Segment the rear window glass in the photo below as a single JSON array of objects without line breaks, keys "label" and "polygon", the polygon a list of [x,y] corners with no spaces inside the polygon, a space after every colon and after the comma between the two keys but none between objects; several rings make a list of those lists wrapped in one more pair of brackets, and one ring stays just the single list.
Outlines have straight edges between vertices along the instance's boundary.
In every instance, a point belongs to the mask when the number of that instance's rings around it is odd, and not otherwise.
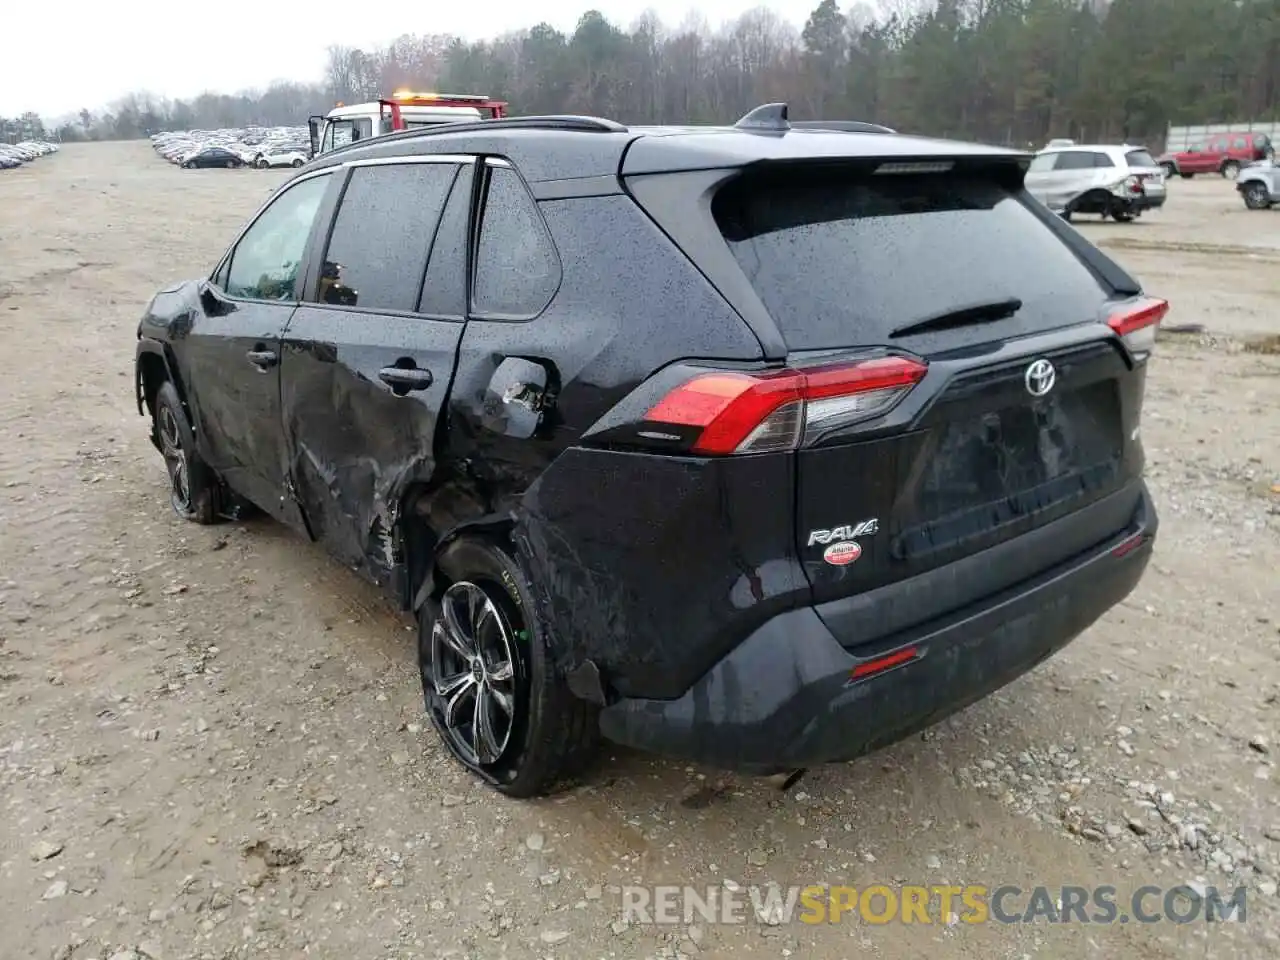
[{"label": "rear window glass", "polygon": [[986,179],[937,174],[822,177],[766,181],[742,178],[722,188],[713,202],[713,215],[736,259],[793,350],[886,343],[895,329],[959,308],[1015,298],[1024,304],[1015,317],[998,323],[1004,336],[1093,320],[1106,295],[1097,278],[1035,213],[1005,187]]},{"label": "rear window glass", "polygon": [[1155,167],[1156,163],[1154,159],[1147,150],[1133,150],[1126,153],[1127,162],[1130,167]]}]

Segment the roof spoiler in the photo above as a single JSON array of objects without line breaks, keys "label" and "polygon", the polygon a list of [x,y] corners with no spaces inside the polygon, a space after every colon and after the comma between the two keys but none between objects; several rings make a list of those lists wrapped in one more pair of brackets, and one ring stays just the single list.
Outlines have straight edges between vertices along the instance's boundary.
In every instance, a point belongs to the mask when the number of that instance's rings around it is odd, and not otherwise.
[{"label": "roof spoiler", "polygon": [[792,128],[818,130],[838,132],[863,133],[896,134],[896,130],[876,123],[854,120],[845,121],[837,120],[827,121],[821,120],[813,121],[796,121],[791,124]]},{"label": "roof spoiler", "polygon": [[838,132],[896,134],[895,130],[885,126],[865,121],[853,120],[814,120],[790,122],[788,104],[779,102],[761,105],[750,111],[735,123],[735,129],[771,133],[784,133],[792,129],[806,129]]}]

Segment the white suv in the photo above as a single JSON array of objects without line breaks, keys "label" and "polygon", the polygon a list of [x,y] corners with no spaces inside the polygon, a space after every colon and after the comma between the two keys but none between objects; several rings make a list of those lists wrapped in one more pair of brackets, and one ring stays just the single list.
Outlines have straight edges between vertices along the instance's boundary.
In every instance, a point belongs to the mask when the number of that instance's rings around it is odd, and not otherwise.
[{"label": "white suv", "polygon": [[1064,145],[1051,146],[1040,152],[1032,161],[1025,180],[1026,190],[1051,209],[1068,219],[1074,214],[1096,214],[1124,222],[1130,221],[1145,211],[1162,206],[1166,198],[1165,173],[1145,148],[1131,145]]}]

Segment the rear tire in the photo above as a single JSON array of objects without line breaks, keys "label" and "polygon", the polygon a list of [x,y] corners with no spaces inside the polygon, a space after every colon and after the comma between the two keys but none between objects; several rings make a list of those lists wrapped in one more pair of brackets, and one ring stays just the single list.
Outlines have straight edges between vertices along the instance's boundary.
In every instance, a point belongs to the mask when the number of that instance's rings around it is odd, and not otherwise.
[{"label": "rear tire", "polygon": [[456,759],[499,791],[512,797],[527,798],[554,791],[557,785],[587,770],[596,752],[599,736],[597,707],[572,695],[555,663],[548,633],[536,615],[534,595],[521,568],[506,549],[486,539],[460,539],[447,546],[435,564],[445,583],[419,612],[419,663],[427,711],[438,733]]},{"label": "rear tire", "polygon": [[292,161],[291,166],[295,168],[299,168],[303,166],[304,162],[300,159],[296,159]]},{"label": "rear tire", "polygon": [[1110,216],[1117,222],[1125,223],[1133,221],[1136,215],[1130,211],[1121,209],[1117,207],[1109,211]]},{"label": "rear tire", "polygon": [[1177,172],[1176,166],[1171,163],[1161,164],[1166,179],[1171,179]]},{"label": "rear tire", "polygon": [[1192,179],[1195,174],[1193,173],[1183,172],[1179,174],[1182,179]]},{"label": "rear tire", "polygon": [[236,166],[236,162],[233,160],[227,160],[224,166],[228,169],[232,169]]},{"label": "rear tire", "polygon": [[170,503],[178,517],[206,526],[217,521],[217,481],[213,473],[203,462],[196,451],[194,437],[183,405],[172,383],[166,380],[157,393],[153,411],[153,429],[156,442],[164,458],[170,485]]},{"label": "rear tire", "polygon": [[1223,163],[1220,172],[1223,177],[1234,180],[1239,174],[1240,165],[1237,161],[1229,160]]}]

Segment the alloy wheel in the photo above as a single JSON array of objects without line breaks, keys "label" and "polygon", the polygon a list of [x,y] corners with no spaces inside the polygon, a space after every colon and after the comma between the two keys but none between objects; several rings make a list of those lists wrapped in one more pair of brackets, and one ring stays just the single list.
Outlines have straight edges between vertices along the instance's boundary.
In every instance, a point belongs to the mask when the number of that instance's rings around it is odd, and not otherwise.
[{"label": "alloy wheel", "polygon": [[176,512],[184,516],[191,512],[191,498],[189,468],[186,454],[182,447],[181,435],[176,417],[170,406],[158,404],[157,421],[157,432],[170,483],[171,502]]},{"label": "alloy wheel", "polygon": [[1249,209],[1263,209],[1269,206],[1269,195],[1266,187],[1261,183],[1256,182],[1246,185],[1244,191],[1244,197],[1246,205]]},{"label": "alloy wheel", "polygon": [[515,644],[510,624],[482,587],[467,581],[458,581],[445,591],[432,632],[427,680],[434,695],[433,711],[455,750],[471,765],[483,766],[498,762],[509,744],[519,705],[517,699]]}]

